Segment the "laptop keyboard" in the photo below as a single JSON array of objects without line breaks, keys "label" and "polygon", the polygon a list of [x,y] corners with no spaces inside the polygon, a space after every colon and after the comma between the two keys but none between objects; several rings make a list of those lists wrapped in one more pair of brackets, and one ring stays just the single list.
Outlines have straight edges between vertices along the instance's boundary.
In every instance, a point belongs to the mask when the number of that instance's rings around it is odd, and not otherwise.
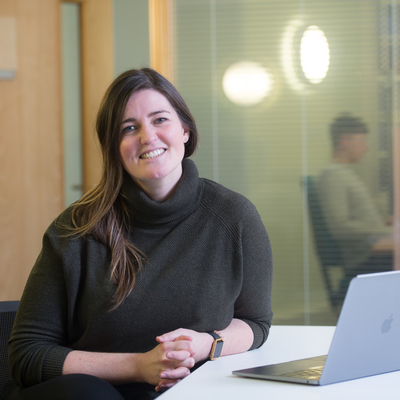
[{"label": "laptop keyboard", "polygon": [[319,380],[321,376],[323,370],[323,366],[319,366],[317,367],[309,368],[304,370],[300,370],[282,373],[275,374],[275,376],[293,377],[296,378],[314,380]]}]

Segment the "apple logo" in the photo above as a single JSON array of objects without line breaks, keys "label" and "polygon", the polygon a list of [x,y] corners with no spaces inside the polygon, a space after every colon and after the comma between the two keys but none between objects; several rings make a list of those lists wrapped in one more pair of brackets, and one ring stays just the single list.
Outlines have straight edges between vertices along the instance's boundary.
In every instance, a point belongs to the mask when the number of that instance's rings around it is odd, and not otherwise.
[{"label": "apple logo", "polygon": [[393,313],[389,318],[384,321],[382,325],[381,330],[382,333],[386,333],[390,331],[392,322],[393,320]]}]

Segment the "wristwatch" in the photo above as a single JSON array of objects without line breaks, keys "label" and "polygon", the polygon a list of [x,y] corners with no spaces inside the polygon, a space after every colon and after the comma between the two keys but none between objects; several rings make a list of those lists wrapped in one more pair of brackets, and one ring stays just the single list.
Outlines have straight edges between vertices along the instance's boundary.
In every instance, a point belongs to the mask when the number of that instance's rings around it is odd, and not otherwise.
[{"label": "wristwatch", "polygon": [[208,332],[212,337],[213,335],[214,340],[211,351],[210,356],[210,360],[214,360],[218,358],[221,354],[224,342],[222,337],[217,333],[215,331],[213,332]]}]

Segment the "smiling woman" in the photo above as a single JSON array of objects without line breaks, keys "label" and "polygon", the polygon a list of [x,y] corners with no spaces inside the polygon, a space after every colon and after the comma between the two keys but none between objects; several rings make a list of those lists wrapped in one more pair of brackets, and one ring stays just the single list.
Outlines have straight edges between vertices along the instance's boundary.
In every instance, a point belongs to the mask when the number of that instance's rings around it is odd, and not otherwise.
[{"label": "smiling woman", "polygon": [[96,126],[104,161],[102,181],[74,205],[62,212],[45,233],[42,249],[24,291],[10,341],[10,363],[14,382],[7,389],[6,400],[32,398],[90,400],[152,399],[190,374],[191,370],[207,360],[260,347],[267,339],[271,324],[272,254],[267,232],[254,205],[245,197],[199,175],[195,163],[188,159],[197,146],[197,130],[195,122],[183,99],[171,83],[152,69],[126,71],[115,79],[105,95],[98,114]]},{"label": "smiling woman", "polygon": [[152,200],[163,201],[168,198],[177,184],[182,174],[182,162],[185,151],[185,144],[189,138],[189,130],[181,122],[176,112],[165,96],[154,90],[146,89],[134,93],[128,101],[123,118],[122,129],[122,138],[120,144],[120,150],[123,166],[133,179]]}]

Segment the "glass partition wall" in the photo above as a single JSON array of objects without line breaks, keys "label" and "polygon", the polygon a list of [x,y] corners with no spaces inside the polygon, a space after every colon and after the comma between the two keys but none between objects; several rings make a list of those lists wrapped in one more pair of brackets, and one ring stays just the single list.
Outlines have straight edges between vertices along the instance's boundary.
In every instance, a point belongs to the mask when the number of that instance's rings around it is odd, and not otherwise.
[{"label": "glass partition wall", "polygon": [[335,325],[349,279],[368,264],[368,272],[384,267],[391,270],[393,264],[391,247],[383,244],[391,235],[390,221],[393,214],[394,190],[393,134],[398,126],[397,84],[399,68],[399,1],[379,0],[209,0],[173,0],[174,53],[174,81],[194,114],[200,133],[200,147],[194,157],[201,176],[209,178],[245,195],[256,205],[270,236],[274,257],[273,307],[275,324]]}]

